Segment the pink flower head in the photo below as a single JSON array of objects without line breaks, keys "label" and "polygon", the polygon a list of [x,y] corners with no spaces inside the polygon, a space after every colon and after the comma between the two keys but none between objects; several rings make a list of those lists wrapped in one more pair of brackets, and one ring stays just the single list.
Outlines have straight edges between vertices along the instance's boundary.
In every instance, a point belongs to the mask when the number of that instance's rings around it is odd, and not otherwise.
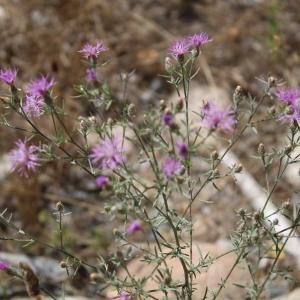
[{"label": "pink flower head", "polygon": [[122,153],[122,140],[118,137],[112,137],[111,139],[108,138],[104,138],[106,139],[100,141],[98,145],[94,146],[92,149],[91,155],[90,156],[94,165],[100,168],[105,169],[109,169],[113,170],[115,169],[125,161],[125,159]]},{"label": "pink flower head", "polygon": [[127,232],[129,234],[133,234],[137,232],[142,230],[142,227],[139,221],[136,220],[132,222],[128,225]]},{"label": "pink flower head", "polygon": [[25,101],[23,104],[23,109],[26,114],[30,117],[33,117],[37,118],[41,116],[44,112],[45,103],[43,98],[39,96],[34,96],[29,94],[27,95],[26,96]]},{"label": "pink flower head", "polygon": [[30,83],[28,86],[27,91],[31,96],[44,97],[48,91],[54,87],[56,83],[53,78],[48,78],[48,76],[42,76],[38,78],[30,82]]},{"label": "pink flower head", "polygon": [[179,143],[179,142],[176,144],[179,155],[184,158],[185,157],[188,155],[188,148],[187,144],[183,143]]},{"label": "pink flower head", "polygon": [[130,295],[126,292],[122,291],[118,296],[107,299],[110,300],[130,300],[132,299]]},{"label": "pink flower head", "polygon": [[0,80],[8,85],[12,85],[14,83],[17,73],[17,69],[13,69],[10,68],[6,69],[1,69],[0,72]]},{"label": "pink flower head", "polygon": [[300,91],[297,89],[288,89],[286,90],[280,90],[275,93],[275,94],[281,102],[283,102],[287,104],[287,105],[291,105],[293,106],[298,105],[298,104],[300,100]]},{"label": "pink flower head", "polygon": [[198,48],[207,43],[208,43],[212,41],[206,33],[202,32],[203,33],[196,34],[192,36],[191,35],[188,39],[190,46],[192,46]]},{"label": "pink flower head", "polygon": [[109,49],[105,47],[101,41],[99,41],[94,45],[88,43],[83,46],[79,52],[81,53],[84,58],[89,59],[97,59],[100,54],[108,50]]},{"label": "pink flower head", "polygon": [[39,149],[37,146],[33,145],[29,146],[29,148],[26,144],[26,141],[18,140],[16,143],[17,148],[12,150],[10,153],[10,157],[12,164],[12,171],[13,171],[17,170],[20,174],[28,178],[29,172],[34,171],[35,171],[38,166],[40,165],[39,163],[39,159],[37,154]]},{"label": "pink flower head", "polygon": [[176,175],[178,175],[182,168],[182,164],[177,160],[175,158],[169,157],[164,161],[163,168],[163,172],[165,176],[169,179],[173,178]]},{"label": "pink flower head", "polygon": [[169,49],[169,53],[176,58],[180,58],[184,56],[189,50],[189,44],[187,40],[188,39],[180,39],[182,40],[177,40],[172,43]]},{"label": "pink flower head", "polygon": [[105,187],[106,187],[109,182],[109,178],[105,176],[100,176],[96,178],[96,183],[97,187],[101,189]]},{"label": "pink flower head", "polygon": [[164,115],[163,113],[162,120],[164,124],[165,125],[170,127],[173,123],[174,118],[173,114],[169,113],[165,113]]},{"label": "pink flower head", "polygon": [[0,269],[1,271],[5,271],[5,270],[9,269],[10,266],[8,266],[10,265],[4,262],[0,262]]},{"label": "pink flower head", "polygon": [[234,126],[237,122],[235,118],[234,114],[231,108],[228,107],[223,109],[219,107],[215,104],[215,103],[211,102],[205,104],[202,109],[202,124],[208,128],[211,129],[215,129],[220,128],[226,131],[232,131]]},{"label": "pink flower head", "polygon": [[86,81],[90,83],[94,83],[93,82],[97,81],[97,75],[95,69],[91,68],[88,68],[86,71]]}]

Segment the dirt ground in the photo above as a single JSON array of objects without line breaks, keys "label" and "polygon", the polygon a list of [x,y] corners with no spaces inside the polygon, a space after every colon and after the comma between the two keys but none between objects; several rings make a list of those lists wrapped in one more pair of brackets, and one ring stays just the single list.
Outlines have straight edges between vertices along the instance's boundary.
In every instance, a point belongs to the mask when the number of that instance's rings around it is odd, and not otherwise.
[{"label": "dirt ground", "polygon": [[[116,94],[121,91],[120,73],[135,71],[129,86],[128,96],[140,112],[163,98],[168,100],[173,91],[159,74],[164,74],[164,61],[170,42],[183,36],[203,31],[207,32],[214,40],[204,49],[200,72],[196,80],[202,85],[218,86],[231,95],[238,84],[256,96],[260,94],[260,84],[257,78],[266,78],[271,74],[284,81],[289,86],[299,86],[300,70],[300,2],[293,0],[218,0],[29,0],[0,0],[0,67],[15,66],[19,69],[18,84],[23,87],[39,73],[50,74],[58,80],[56,94],[63,99],[72,118],[87,114],[88,106],[74,98],[73,86],[83,81],[85,69],[78,52],[84,43],[102,40],[109,49],[107,57],[111,59],[101,75],[108,80]],[[13,173],[0,182],[0,210],[8,207],[20,226],[41,239],[56,242],[57,234],[48,230],[56,223],[51,215],[57,201],[63,201],[72,215],[67,220],[66,237],[68,249],[78,253],[84,258],[93,262],[97,252],[109,254],[113,245],[112,229],[118,224],[117,220],[112,220],[103,213],[105,200],[93,191],[91,180],[85,178],[80,170],[69,169],[65,163],[46,166],[41,173],[25,181]],[[232,181],[224,183],[222,191],[208,194],[215,206],[195,207],[200,223],[197,238],[202,242],[214,243],[228,238],[230,232],[236,225],[235,210],[240,207],[253,208]],[[247,169],[258,181],[262,181],[260,168],[247,164],[245,152],[255,153],[258,142],[262,140],[271,147],[280,143],[280,134],[274,134],[272,126],[264,126],[259,136],[246,135],[244,144],[235,151]],[[16,244],[0,242],[0,251],[25,253],[31,256],[50,256],[56,259],[60,256],[38,245],[25,248],[16,247]],[[6,153],[13,145],[19,133],[0,127],[0,154]],[[279,189],[277,204],[290,197],[291,184],[285,181]],[[12,294],[26,294],[18,284],[10,288]],[[81,293],[74,282],[69,292]],[[85,282],[87,275],[82,271],[80,282]],[[7,233],[0,225],[0,232]]]}]

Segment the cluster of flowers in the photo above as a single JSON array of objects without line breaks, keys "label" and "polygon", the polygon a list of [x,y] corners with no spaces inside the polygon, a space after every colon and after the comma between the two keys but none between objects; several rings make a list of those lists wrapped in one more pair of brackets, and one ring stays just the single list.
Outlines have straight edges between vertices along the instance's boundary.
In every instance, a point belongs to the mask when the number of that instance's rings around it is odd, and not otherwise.
[{"label": "cluster of flowers", "polygon": [[199,52],[201,46],[208,43],[212,41],[207,34],[202,32],[203,33],[201,33],[186,37],[182,39],[174,41],[169,49],[169,53],[174,57],[177,59],[180,59],[192,49],[197,49],[195,50]]}]

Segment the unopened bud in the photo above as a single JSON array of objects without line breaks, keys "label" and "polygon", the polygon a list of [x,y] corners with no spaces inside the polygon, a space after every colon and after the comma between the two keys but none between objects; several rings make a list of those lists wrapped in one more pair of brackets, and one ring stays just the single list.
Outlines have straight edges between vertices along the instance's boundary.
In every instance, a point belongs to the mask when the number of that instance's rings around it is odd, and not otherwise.
[{"label": "unopened bud", "polygon": [[271,107],[270,111],[269,111],[272,116],[276,115],[277,112],[275,107],[273,107],[275,106]]},{"label": "unopened bud", "polygon": [[282,204],[282,208],[285,209],[290,209],[291,205],[290,201],[286,201]]},{"label": "unopened bud", "polygon": [[65,261],[61,261],[59,265],[60,265],[60,267],[64,269],[68,267],[67,263]]},{"label": "unopened bud", "polygon": [[258,154],[262,156],[265,154],[265,149],[264,144],[260,143],[258,147]]},{"label": "unopened bud", "polygon": [[277,84],[277,79],[275,77],[271,76],[268,78],[268,83],[269,87],[275,87]]},{"label": "unopened bud", "polygon": [[60,212],[63,212],[64,210],[64,204],[63,206],[62,201],[61,203],[60,201],[56,203],[56,210]]},{"label": "unopened bud", "polygon": [[184,100],[181,96],[181,98],[179,98],[176,104],[176,108],[179,112],[180,111],[183,109],[184,104]]},{"label": "unopened bud", "polygon": [[243,88],[239,85],[238,85],[235,90],[234,92],[234,96],[235,98],[239,98],[239,97],[243,96],[244,92]]},{"label": "unopened bud", "polygon": [[285,149],[284,153],[285,151],[285,154],[289,154],[292,150],[293,149],[292,145],[288,145]]},{"label": "unopened bud", "polygon": [[95,273],[91,273],[90,276],[90,280],[94,282],[98,282],[103,280],[102,276],[100,274],[93,272]]},{"label": "unopened bud", "polygon": [[173,66],[172,59],[170,57],[166,57],[165,60],[165,68],[166,72],[170,73],[172,72],[174,68]]},{"label": "unopened bud", "polygon": [[217,160],[219,156],[218,152],[217,151],[213,151],[211,155],[211,157],[213,160]]},{"label": "unopened bud", "polygon": [[160,111],[164,111],[166,109],[166,105],[165,100],[161,99],[163,100],[160,100],[159,104],[160,108]]},{"label": "unopened bud", "polygon": [[235,171],[236,173],[240,173],[243,169],[243,167],[240,163],[236,168]]}]

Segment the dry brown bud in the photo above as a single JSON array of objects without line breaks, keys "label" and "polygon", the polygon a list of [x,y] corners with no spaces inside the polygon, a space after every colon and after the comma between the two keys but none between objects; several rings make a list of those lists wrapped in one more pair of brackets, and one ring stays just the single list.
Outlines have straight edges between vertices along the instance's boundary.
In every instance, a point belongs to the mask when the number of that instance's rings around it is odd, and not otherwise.
[{"label": "dry brown bud", "polygon": [[265,154],[265,149],[264,144],[260,143],[258,147],[258,154],[262,156]]},{"label": "dry brown bud", "polygon": [[240,173],[243,169],[243,167],[240,163],[236,168],[235,171],[236,173]]},{"label": "dry brown bud", "polygon": [[60,267],[64,269],[68,267],[66,262],[64,261],[62,261],[59,263]]},{"label": "dry brown bud", "polygon": [[61,201],[60,201],[56,203],[56,209],[57,211],[62,212],[64,211],[64,206]]}]

